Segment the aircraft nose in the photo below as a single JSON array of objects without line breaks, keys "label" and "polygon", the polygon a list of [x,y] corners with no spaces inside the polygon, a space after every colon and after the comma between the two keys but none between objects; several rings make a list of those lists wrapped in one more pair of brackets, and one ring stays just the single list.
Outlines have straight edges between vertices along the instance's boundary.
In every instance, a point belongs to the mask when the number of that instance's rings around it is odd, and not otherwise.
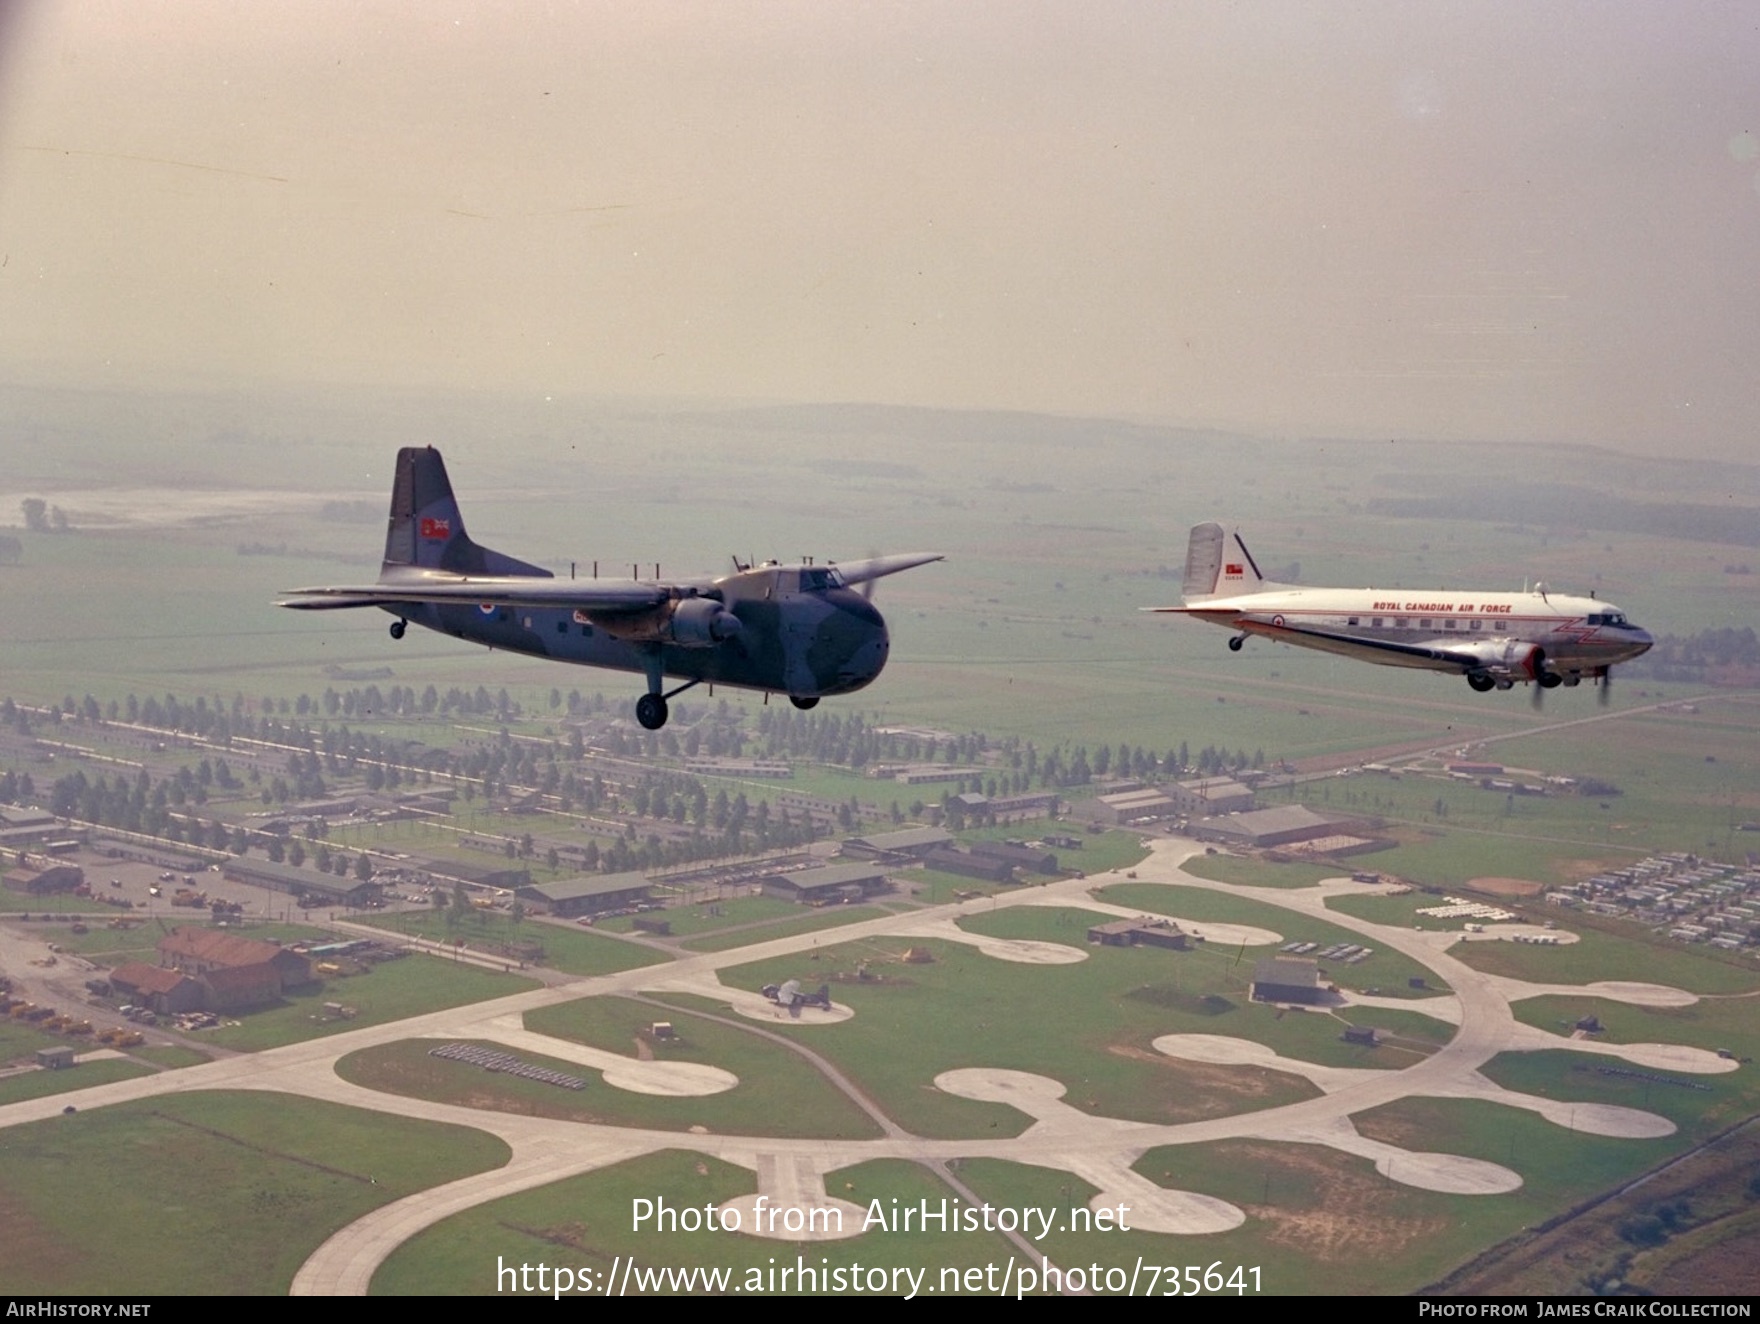
[{"label": "aircraft nose", "polygon": [[845,666],[841,678],[853,688],[866,685],[875,679],[885,666],[889,650],[889,643],[885,630],[881,628],[875,632],[853,652]]},{"label": "aircraft nose", "polygon": [[889,652],[889,637],[883,618],[868,600],[854,594],[839,614],[837,633],[843,645],[842,656],[837,666],[836,687],[846,691],[860,688],[872,682],[884,668]]}]

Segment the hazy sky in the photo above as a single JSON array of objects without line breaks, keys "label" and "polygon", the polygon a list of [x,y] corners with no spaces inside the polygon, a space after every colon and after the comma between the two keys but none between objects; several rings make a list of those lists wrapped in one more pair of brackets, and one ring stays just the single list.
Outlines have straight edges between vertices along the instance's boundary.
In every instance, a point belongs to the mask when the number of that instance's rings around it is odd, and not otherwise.
[{"label": "hazy sky", "polygon": [[58,0],[9,7],[0,72],[0,377],[175,385],[358,382],[525,392],[873,401],[1117,415],[1281,433],[1573,440],[1750,459],[1760,400],[1760,6],[1619,0],[1341,3],[983,2],[445,3]]}]

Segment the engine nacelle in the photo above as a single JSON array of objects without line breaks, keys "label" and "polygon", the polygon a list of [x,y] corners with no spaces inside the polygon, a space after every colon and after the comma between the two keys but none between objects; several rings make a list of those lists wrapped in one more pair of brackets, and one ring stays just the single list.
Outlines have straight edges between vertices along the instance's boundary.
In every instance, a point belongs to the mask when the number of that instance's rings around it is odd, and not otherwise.
[{"label": "engine nacelle", "polygon": [[712,647],[736,637],[743,631],[742,621],[720,602],[710,598],[697,597],[678,600],[673,606],[666,624],[664,640],[680,646],[697,648]]},{"label": "engine nacelle", "polygon": [[1463,647],[1450,647],[1449,653],[1476,664],[1476,671],[1499,679],[1520,680],[1539,680],[1544,673],[1545,653],[1540,646],[1530,642],[1512,639],[1501,641],[1488,641]]},{"label": "engine nacelle", "polygon": [[633,643],[659,643],[691,648],[710,648],[740,637],[744,625],[723,603],[713,598],[691,596],[671,599],[657,607],[637,614],[574,612],[576,623],[596,627],[617,638]]}]

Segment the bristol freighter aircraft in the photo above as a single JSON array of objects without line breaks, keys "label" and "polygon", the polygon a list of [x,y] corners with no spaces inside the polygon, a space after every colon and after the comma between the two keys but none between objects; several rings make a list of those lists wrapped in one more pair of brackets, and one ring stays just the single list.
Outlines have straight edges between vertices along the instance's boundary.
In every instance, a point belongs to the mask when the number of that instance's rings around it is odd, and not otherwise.
[{"label": "bristol freighter aircraft", "polygon": [[1609,602],[1550,593],[1542,584],[1522,593],[1435,590],[1311,588],[1266,581],[1238,532],[1209,521],[1191,529],[1182,590],[1185,606],[1149,609],[1187,614],[1237,632],[1228,645],[1237,652],[1252,634],[1373,663],[1460,674],[1475,691],[1507,690],[1517,683],[1535,683],[1542,689],[1578,685],[1586,677],[1601,684],[1603,702],[1612,665],[1638,657],[1652,646],[1653,638]]},{"label": "bristol freighter aircraft", "polygon": [[[647,692],[636,704],[637,721],[649,731],[665,726],[670,698],[704,681],[788,696],[796,708],[811,709],[821,697],[858,691],[878,677],[888,658],[889,636],[883,619],[866,594],[884,576],[942,559],[939,554],[908,554],[826,565],[738,564],[730,575],[697,581],[558,579],[549,571],[481,546],[468,537],[441,456],[434,448],[403,448],[397,456],[384,561],[378,582],[370,585],[295,589],[281,606],[307,611],[378,606],[396,617],[390,637],[401,640],[409,623],[482,644],[561,661],[646,674]],[[685,683],[667,690],[667,676],[685,678]]]}]

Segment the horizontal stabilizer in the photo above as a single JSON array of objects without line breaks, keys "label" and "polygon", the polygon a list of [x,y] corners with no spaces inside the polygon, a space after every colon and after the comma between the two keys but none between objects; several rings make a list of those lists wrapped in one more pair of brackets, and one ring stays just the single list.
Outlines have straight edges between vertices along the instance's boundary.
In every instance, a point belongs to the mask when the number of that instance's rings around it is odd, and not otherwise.
[{"label": "horizontal stabilizer", "polygon": [[395,600],[382,597],[370,590],[333,588],[329,589],[300,589],[287,591],[296,594],[321,594],[328,595],[310,600],[299,600],[287,599],[276,601],[275,606],[298,610],[335,610],[339,609],[396,605]]}]

